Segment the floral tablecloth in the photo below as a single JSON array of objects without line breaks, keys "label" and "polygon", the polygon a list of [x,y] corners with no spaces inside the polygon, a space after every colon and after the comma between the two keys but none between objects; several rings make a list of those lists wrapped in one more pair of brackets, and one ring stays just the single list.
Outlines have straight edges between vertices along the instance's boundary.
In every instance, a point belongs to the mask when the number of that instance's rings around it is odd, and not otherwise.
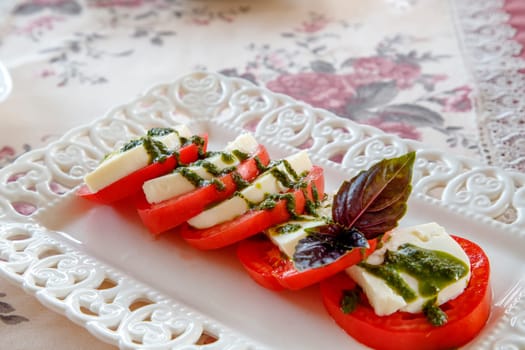
[{"label": "floral tablecloth", "polygon": [[[156,83],[172,81],[179,76],[195,70],[206,70],[243,78],[360,123],[371,125],[406,138],[419,140],[426,145],[476,159],[480,162],[516,171],[525,171],[525,64],[522,46],[525,41],[525,5],[519,0],[459,0],[450,2],[435,0],[306,1],[194,0],[3,0],[0,6],[0,58],[12,80],[12,88],[0,104],[0,167],[6,166],[23,153],[45,145],[72,128],[101,116],[115,105],[127,102]],[[0,347],[14,349],[47,348],[104,348],[88,332],[69,323],[67,319],[44,309],[19,289],[0,281]]]}]

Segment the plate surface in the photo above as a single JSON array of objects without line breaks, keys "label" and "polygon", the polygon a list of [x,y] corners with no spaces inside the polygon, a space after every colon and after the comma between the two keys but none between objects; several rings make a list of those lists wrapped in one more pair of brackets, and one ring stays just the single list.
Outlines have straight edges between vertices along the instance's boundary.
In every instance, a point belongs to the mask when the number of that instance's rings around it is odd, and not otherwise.
[{"label": "plate surface", "polygon": [[142,225],[133,209],[125,206],[96,206],[75,197],[74,192],[85,174],[94,168],[103,155],[121,143],[153,126],[170,126],[185,122],[194,132],[208,132],[211,149],[219,149],[239,133],[248,130],[267,146],[273,159],[307,148],[314,162],[326,168],[328,191],[336,189],[341,182],[383,158],[398,156],[412,150],[417,150],[412,196],[402,226],[435,221],[452,233],[469,238],[484,247],[491,261],[494,308],[488,325],[469,347],[480,349],[525,348],[524,258],[525,200],[525,175],[482,166],[469,159],[464,159],[386,134],[374,128],[359,125],[240,80],[209,73],[192,73],[171,83],[156,86],[135,101],[116,108],[90,125],[78,127],[44,149],[32,151],[0,171],[0,274],[36,296],[45,305],[85,327],[98,338],[123,348],[170,349],[204,348],[203,343],[214,341],[206,349],[331,349],[360,348],[353,340],[337,327],[324,310],[316,286],[297,292],[274,293],[259,287],[244,273],[231,248],[212,252],[197,251],[175,236],[167,234],[154,241]]}]

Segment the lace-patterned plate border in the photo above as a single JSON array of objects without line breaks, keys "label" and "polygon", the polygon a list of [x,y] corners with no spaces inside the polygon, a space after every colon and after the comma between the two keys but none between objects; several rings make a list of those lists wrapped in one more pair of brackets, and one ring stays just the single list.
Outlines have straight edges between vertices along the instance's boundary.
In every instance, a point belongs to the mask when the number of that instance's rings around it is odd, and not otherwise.
[{"label": "lace-patterned plate border", "polygon": [[510,16],[504,11],[505,0],[462,0],[449,2],[454,10],[461,45],[465,54],[465,59],[475,81],[476,89],[477,114],[482,152],[488,164],[515,171],[525,172],[525,102],[523,98],[525,91],[525,60],[519,56],[523,49],[522,45],[514,39],[517,31],[508,23]]},{"label": "lace-patterned plate border", "polygon": [[[43,149],[32,151],[0,171],[0,274],[34,295],[45,305],[85,327],[98,338],[123,348],[216,349],[264,349],[264,346],[181,304],[64,243],[40,221],[51,207],[71,197],[86,172],[94,168],[103,155],[131,137],[142,134],[148,127],[203,123],[237,131],[250,130],[264,143],[289,152],[300,149],[308,150],[316,162],[350,176],[380,160],[416,150],[417,158],[414,173],[414,196],[428,204],[448,210],[507,233],[522,244],[525,225],[525,175],[479,165],[470,159],[458,158],[440,151],[427,149],[415,142],[403,140],[368,126],[361,126],[322,110],[313,108],[240,79],[233,79],[210,73],[192,73],[169,84],[158,85],[136,100],[115,109],[94,123],[71,130],[62,138]],[[522,283],[520,281],[498,305],[502,306],[505,314],[487,336],[479,339],[476,348],[489,348],[523,344],[523,328],[514,326],[525,314]]]}]

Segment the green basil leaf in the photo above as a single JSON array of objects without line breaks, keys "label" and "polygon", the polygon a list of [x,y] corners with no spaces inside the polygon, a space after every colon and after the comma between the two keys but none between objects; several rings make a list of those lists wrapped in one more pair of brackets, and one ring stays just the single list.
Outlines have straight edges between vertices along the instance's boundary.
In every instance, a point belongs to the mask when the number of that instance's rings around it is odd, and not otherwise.
[{"label": "green basil leaf", "polygon": [[382,160],[365,171],[361,172],[349,181],[343,183],[334,197],[332,209],[333,221],[347,228],[354,227],[362,232],[368,240],[397,226],[397,221],[406,213],[406,203],[411,191],[412,171],[415,158],[415,152],[411,152],[399,157]]},{"label": "green basil leaf", "polygon": [[295,268],[300,271],[323,266],[335,261],[352,249],[357,248],[365,248],[369,246],[366,238],[356,228],[347,229],[339,225],[330,224],[309,229],[308,235],[297,243],[295,252],[293,258]]}]

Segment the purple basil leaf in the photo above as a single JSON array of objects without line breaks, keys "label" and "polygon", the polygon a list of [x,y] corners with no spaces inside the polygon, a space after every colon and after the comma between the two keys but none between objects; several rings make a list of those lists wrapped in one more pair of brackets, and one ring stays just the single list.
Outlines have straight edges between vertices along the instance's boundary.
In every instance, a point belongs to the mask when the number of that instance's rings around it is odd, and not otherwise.
[{"label": "purple basil leaf", "polygon": [[[313,228],[309,230],[309,234],[298,242],[293,258],[295,267],[299,271],[303,271],[307,269],[320,267],[331,263],[335,261],[352,249],[357,248],[368,247],[368,242],[361,232],[354,228],[346,229],[338,225],[324,225],[324,226]],[[340,232],[336,235],[332,234],[326,234],[326,230],[344,230],[344,232]]]},{"label": "purple basil leaf", "polygon": [[[376,220],[373,218],[369,218],[364,215],[358,220],[354,226],[363,232],[367,233],[363,233],[367,239],[371,239],[376,237],[388,231],[397,226],[397,223],[405,213],[407,207],[406,203],[399,203],[388,209],[388,213],[387,211],[382,212],[381,214],[376,215]],[[383,216],[381,220],[377,220],[377,215],[381,215]]]},{"label": "purple basil leaf", "polygon": [[[406,205],[402,205],[408,199],[411,189],[412,170],[415,158],[415,152],[411,152],[397,158],[385,159],[377,163],[365,171],[361,172],[349,181],[343,183],[334,197],[332,209],[333,221],[347,228],[354,227],[361,231],[369,240],[374,237],[397,226],[397,221],[406,213]],[[377,233],[377,227],[385,230]],[[358,221],[365,214],[362,222]]]},{"label": "purple basil leaf", "polygon": [[394,221],[395,222],[399,220],[406,212],[407,206],[405,202],[399,202],[392,205],[393,206],[388,207],[381,211],[377,212],[367,212],[360,216],[358,220],[355,222],[354,226],[360,230],[365,230],[371,227]]}]

